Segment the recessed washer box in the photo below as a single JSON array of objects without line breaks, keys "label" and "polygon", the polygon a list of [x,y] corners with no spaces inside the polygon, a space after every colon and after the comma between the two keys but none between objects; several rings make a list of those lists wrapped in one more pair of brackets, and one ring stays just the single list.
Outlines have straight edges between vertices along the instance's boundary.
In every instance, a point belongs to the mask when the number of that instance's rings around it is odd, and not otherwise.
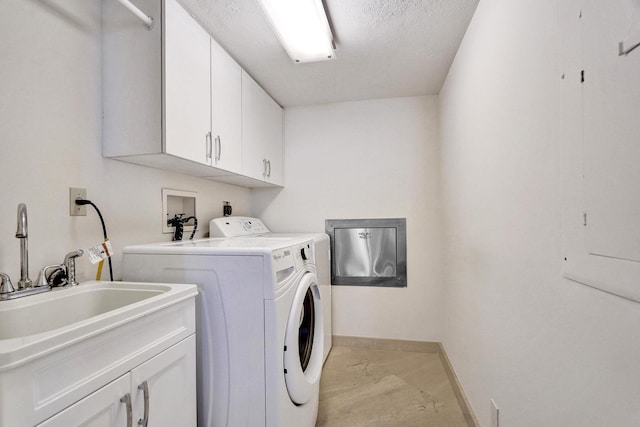
[{"label": "recessed washer box", "polygon": [[387,287],[406,287],[406,218],[391,218],[389,219],[331,219],[325,221],[325,229],[331,240],[332,262],[332,285],[372,286]]},{"label": "recessed washer box", "polygon": [[[162,225],[163,229],[163,233],[174,233],[174,227],[170,226],[167,221],[174,217],[176,215],[183,215],[184,218],[192,217],[196,217],[196,213],[197,193],[195,192],[162,188],[162,216],[163,220]],[[193,220],[191,220],[184,225],[184,232],[191,232],[193,229],[195,224]]]}]

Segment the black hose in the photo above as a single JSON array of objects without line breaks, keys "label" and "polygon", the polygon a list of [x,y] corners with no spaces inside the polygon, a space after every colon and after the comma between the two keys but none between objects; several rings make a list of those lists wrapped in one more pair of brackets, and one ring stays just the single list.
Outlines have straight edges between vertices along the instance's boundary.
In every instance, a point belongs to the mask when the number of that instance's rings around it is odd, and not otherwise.
[{"label": "black hose", "polygon": [[181,241],[183,236],[184,225],[188,222],[193,219],[194,223],[193,230],[190,236],[189,240],[193,240],[194,237],[197,230],[198,222],[197,218],[195,216],[191,216],[186,218],[181,217],[185,214],[177,214],[166,222],[170,226],[175,227],[173,241]]},{"label": "black hose", "polygon": [[167,221],[168,225],[175,228],[174,233],[172,240],[175,241],[180,241],[182,240],[183,232],[183,226],[184,220],[181,216],[181,214],[177,214],[172,218]]},{"label": "black hose", "polygon": [[190,220],[192,219],[194,220],[194,224],[192,232],[189,238],[189,240],[193,240],[194,237],[197,230],[198,222],[197,218],[194,215],[183,220],[184,223],[186,223]]},{"label": "black hose", "polygon": [[[99,209],[92,201],[84,199],[76,199],[75,203],[78,205],[85,205],[89,204],[94,208],[98,215],[100,220],[103,232],[104,240],[107,241],[108,237],[105,223],[102,215]],[[110,275],[110,280],[113,281],[113,275],[112,260],[110,255],[108,258],[109,269]]]}]

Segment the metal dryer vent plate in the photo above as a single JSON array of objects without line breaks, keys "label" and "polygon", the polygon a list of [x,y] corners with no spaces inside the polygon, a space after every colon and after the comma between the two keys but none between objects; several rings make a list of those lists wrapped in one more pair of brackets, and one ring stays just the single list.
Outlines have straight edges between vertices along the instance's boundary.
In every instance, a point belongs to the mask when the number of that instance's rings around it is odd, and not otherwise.
[{"label": "metal dryer vent plate", "polygon": [[406,218],[393,218],[391,219],[334,219],[325,221],[325,229],[331,240],[332,262],[332,285],[343,285],[393,287],[406,287]]}]

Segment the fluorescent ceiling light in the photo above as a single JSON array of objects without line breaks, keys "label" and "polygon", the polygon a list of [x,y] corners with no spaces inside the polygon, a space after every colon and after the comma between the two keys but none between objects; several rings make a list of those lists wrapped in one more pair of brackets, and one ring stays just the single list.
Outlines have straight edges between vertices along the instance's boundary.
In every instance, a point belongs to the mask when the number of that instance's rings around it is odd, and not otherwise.
[{"label": "fluorescent ceiling light", "polygon": [[310,62],[326,60],[335,58],[333,39],[323,5],[321,0],[257,0],[288,55],[296,62]]}]

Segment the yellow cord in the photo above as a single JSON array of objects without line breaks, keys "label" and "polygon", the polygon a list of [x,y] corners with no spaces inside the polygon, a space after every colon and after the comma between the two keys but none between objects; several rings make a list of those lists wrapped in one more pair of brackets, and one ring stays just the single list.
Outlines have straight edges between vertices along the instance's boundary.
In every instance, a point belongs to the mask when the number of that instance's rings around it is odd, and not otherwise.
[{"label": "yellow cord", "polygon": [[100,281],[101,279],[102,269],[104,264],[104,260],[101,260],[98,264],[96,276],[96,281]]},{"label": "yellow cord", "polygon": [[[96,276],[96,281],[100,281],[101,280],[101,276],[104,263],[104,260],[101,260],[98,264]],[[103,241],[106,242],[109,240],[108,238]]]}]

